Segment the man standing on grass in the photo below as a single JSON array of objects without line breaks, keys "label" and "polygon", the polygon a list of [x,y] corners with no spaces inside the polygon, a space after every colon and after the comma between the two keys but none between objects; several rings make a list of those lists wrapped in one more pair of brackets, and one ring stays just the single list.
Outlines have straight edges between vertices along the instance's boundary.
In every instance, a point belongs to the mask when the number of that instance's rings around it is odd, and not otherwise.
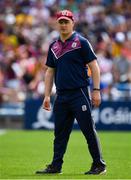
[{"label": "man standing on grass", "polygon": [[[55,101],[53,111],[54,115],[55,127],[54,152],[53,161],[43,170],[38,171],[35,173],[44,174],[61,173],[63,161],[63,157],[66,150],[67,145],[72,128],[75,117],[80,128],[86,139],[88,146],[93,162],[90,170],[84,173],[87,174],[102,174],[106,172],[106,165],[102,157],[101,153],[100,146],[97,136],[94,123],[91,114],[92,105],[96,107],[100,105],[101,101],[100,90],[100,73],[95,54],[88,40],[83,37],[76,32],[73,31],[74,23],[74,17],[72,11],[64,10],[57,13],[57,25],[60,37],[50,45],[46,64],[48,67],[45,77],[45,97],[43,103],[43,108],[49,111],[51,110],[50,103],[50,99],[53,82],[54,78],[57,92],[57,97]],[[88,81],[87,69],[88,71],[87,65],[89,66],[91,71],[93,84],[93,88],[91,100],[88,93],[89,79]]]}]

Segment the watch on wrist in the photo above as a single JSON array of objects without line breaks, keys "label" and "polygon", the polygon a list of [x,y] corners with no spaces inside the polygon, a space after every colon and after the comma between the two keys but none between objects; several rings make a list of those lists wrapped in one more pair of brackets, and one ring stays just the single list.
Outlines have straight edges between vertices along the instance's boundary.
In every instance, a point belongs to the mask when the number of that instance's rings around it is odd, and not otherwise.
[{"label": "watch on wrist", "polygon": [[93,91],[100,91],[100,89],[98,88],[93,88]]}]

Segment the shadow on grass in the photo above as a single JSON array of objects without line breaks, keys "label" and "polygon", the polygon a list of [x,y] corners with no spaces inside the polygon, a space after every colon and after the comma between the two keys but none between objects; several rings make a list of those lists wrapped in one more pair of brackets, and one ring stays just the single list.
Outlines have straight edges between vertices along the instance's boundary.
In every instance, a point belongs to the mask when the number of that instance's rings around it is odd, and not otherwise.
[{"label": "shadow on grass", "polygon": [[26,174],[18,175],[19,174],[14,175],[16,174],[12,175],[13,180],[14,179],[18,179],[18,178],[22,179],[20,178],[25,179],[23,178],[32,179],[42,179],[40,178],[45,179],[79,179],[83,178],[81,179],[86,179],[87,175],[85,175],[82,173],[69,173],[55,174],[37,174],[33,173],[35,174]]},{"label": "shadow on grass", "polygon": [[[108,179],[108,176],[107,178],[106,175],[101,175],[97,176],[91,175],[85,175],[82,173],[65,173],[63,174],[54,174],[56,175],[50,174],[38,174],[40,175],[32,174],[28,174],[16,175],[12,176],[12,179],[53,179],[51,180],[56,179],[69,179],[67,180],[72,179],[76,179],[74,180],[79,179]],[[115,179],[113,178],[109,178],[110,179]]]}]

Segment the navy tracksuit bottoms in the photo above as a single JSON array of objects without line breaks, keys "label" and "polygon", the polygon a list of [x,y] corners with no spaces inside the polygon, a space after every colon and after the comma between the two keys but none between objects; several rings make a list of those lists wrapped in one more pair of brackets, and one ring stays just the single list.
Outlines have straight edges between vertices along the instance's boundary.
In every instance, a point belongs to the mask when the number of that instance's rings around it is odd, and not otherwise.
[{"label": "navy tracksuit bottoms", "polygon": [[96,133],[95,126],[91,115],[91,111],[92,107],[91,106],[91,102],[89,97],[87,88],[79,88],[81,89],[62,91],[57,93],[57,96],[54,105],[53,112],[55,124],[55,129],[54,150],[54,154],[52,164],[56,166],[61,169],[63,161],[63,157],[66,150],[67,145],[72,128],[75,117],[77,121],[81,130],[85,137],[88,145],[89,151],[92,157],[93,161],[93,163],[98,164],[104,164],[104,161],[102,160],[100,147]]}]

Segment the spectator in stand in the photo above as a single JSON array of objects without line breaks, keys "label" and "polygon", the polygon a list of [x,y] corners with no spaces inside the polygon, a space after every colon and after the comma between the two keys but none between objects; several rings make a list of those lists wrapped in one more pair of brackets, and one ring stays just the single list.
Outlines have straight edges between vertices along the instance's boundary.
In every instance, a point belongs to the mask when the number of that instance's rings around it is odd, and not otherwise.
[{"label": "spectator in stand", "polygon": [[114,82],[119,83],[131,83],[131,61],[127,60],[126,56],[122,53],[121,56],[117,57],[119,58],[114,59],[113,64],[114,80]]},{"label": "spectator in stand", "polygon": [[113,64],[113,60],[111,54],[108,49],[109,49],[108,45],[109,44],[103,41],[99,44],[96,53],[97,51],[97,55],[98,63],[100,68],[101,76],[101,80],[100,87],[101,85],[101,90],[103,97],[104,100],[109,99],[111,94],[110,92],[112,87],[113,81],[112,68]]}]

